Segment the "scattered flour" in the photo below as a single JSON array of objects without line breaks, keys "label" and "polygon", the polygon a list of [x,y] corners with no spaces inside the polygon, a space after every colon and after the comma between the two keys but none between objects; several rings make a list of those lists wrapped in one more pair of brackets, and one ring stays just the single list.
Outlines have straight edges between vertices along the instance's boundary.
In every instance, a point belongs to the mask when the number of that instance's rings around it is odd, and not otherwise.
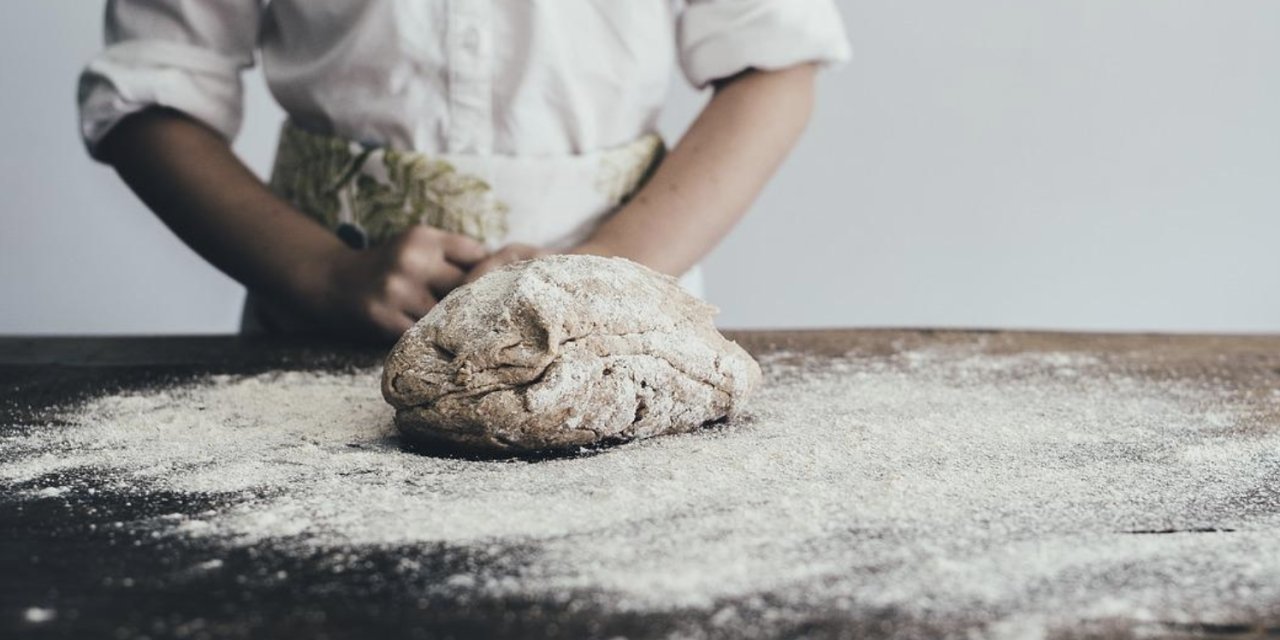
[{"label": "scattered flour", "polygon": [[743,421],[691,434],[633,443],[582,457],[531,462],[488,462],[426,457],[400,450],[375,369],[345,373],[290,372],[246,377],[217,376],[182,386],[104,396],[65,411],[70,426],[29,429],[0,441],[0,483],[22,483],[33,496],[59,496],[70,476],[116,492],[217,494],[226,506],[195,516],[164,517],[124,525],[231,546],[266,544],[301,550],[436,544],[530,551],[508,576],[458,574],[437,588],[535,596],[583,590],[621,610],[705,609],[712,624],[729,624],[753,612],[801,619],[811,610],[858,615],[887,609],[922,619],[980,621],[991,637],[1027,637],[1026,631],[1095,620],[1231,622],[1242,616],[1276,615],[1280,581],[1280,432],[1242,437],[1230,428],[1256,418],[1219,389],[1199,381],[1160,381],[1117,374],[1087,355],[1058,353],[999,356],[954,348],[911,351],[893,357],[820,359],[781,353],[764,359],[765,385]]},{"label": "scattered flour", "polygon": [[35,607],[29,607],[24,612],[23,617],[26,622],[33,624],[40,624],[52,621],[57,617],[54,609]]}]

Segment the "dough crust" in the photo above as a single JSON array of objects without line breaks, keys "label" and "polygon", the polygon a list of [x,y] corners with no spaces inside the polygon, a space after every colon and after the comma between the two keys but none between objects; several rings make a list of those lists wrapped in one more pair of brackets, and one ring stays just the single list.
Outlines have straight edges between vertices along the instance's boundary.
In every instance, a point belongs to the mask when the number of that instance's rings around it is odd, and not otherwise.
[{"label": "dough crust", "polygon": [[396,408],[396,423],[405,438],[418,443],[483,454],[528,453],[685,432],[732,415],[761,381],[760,367],[739,345],[723,337],[712,324],[715,308],[683,290],[674,279],[624,259],[574,255],[550,257],[509,265],[454,291],[404,335],[387,357],[382,382],[383,397]]}]

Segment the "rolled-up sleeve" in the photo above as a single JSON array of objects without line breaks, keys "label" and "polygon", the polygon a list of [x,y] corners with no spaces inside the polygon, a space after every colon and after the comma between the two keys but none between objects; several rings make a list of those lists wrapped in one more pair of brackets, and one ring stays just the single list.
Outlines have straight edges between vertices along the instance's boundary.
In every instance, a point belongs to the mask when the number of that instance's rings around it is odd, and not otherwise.
[{"label": "rolled-up sleeve", "polygon": [[832,0],[690,0],[678,18],[677,33],[681,66],[688,80],[697,87],[703,87],[716,80],[726,78],[748,69],[775,70],[807,62],[829,64],[843,62],[849,58],[850,50],[840,14]]},{"label": "rolled-up sleeve", "polygon": [[124,117],[153,106],[175,109],[212,127],[230,140],[240,129],[243,107],[240,71],[252,66],[262,11],[261,0],[112,0],[107,3],[105,26],[107,48],[88,63],[79,79],[77,95],[79,106],[81,135],[91,155],[100,159],[99,143]]}]

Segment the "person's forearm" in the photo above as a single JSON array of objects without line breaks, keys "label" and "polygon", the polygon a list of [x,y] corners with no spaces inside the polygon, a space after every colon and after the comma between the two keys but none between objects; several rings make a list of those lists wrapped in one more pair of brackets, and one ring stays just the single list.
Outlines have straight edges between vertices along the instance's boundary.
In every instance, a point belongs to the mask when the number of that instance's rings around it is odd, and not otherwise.
[{"label": "person's forearm", "polygon": [[175,234],[209,262],[252,290],[260,290],[287,300],[296,297],[300,288],[320,288],[323,257],[346,249],[335,236],[277,197],[236,157],[225,139],[207,127],[179,114],[157,109],[133,115],[118,125],[103,142],[105,155],[124,180]]},{"label": "person's forearm", "polygon": [[580,249],[584,252],[621,255],[671,275],[681,275],[705,256],[741,218],[802,133],[812,110],[815,68],[811,64],[783,70],[747,73],[723,85],[645,186],[623,208],[605,222]]}]

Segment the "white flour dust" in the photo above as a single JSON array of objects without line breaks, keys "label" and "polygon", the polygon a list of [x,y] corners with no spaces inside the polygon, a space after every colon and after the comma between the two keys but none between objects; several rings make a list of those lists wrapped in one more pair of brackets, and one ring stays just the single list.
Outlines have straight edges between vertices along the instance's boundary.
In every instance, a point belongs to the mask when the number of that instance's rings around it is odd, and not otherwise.
[{"label": "white flour dust", "polygon": [[1280,596],[1280,433],[1241,437],[1234,428],[1252,418],[1225,393],[1203,382],[1151,380],[1115,374],[1087,355],[1056,353],[1001,356],[954,348],[912,351],[890,357],[813,360],[785,353],[764,359],[765,387],[741,422],[696,433],[635,443],[579,458],[526,462],[488,462],[432,458],[398,450],[389,409],[378,396],[378,371],[219,376],[165,390],[130,392],[93,399],[61,415],[71,426],[32,429],[1,441],[0,483],[22,483],[30,493],[56,498],[74,477],[142,497],[159,492],[227,495],[223,506],[200,515],[164,517],[126,525],[231,546],[270,544],[285,549],[388,547],[425,544],[527,549],[523,566],[501,576],[455,575],[440,587],[499,595],[592,592],[615,608],[639,610],[704,609],[716,625],[765,608],[778,617],[893,610],[921,619],[984,620],[991,635],[1090,620],[1233,620],[1236,616],[1273,614]]}]

